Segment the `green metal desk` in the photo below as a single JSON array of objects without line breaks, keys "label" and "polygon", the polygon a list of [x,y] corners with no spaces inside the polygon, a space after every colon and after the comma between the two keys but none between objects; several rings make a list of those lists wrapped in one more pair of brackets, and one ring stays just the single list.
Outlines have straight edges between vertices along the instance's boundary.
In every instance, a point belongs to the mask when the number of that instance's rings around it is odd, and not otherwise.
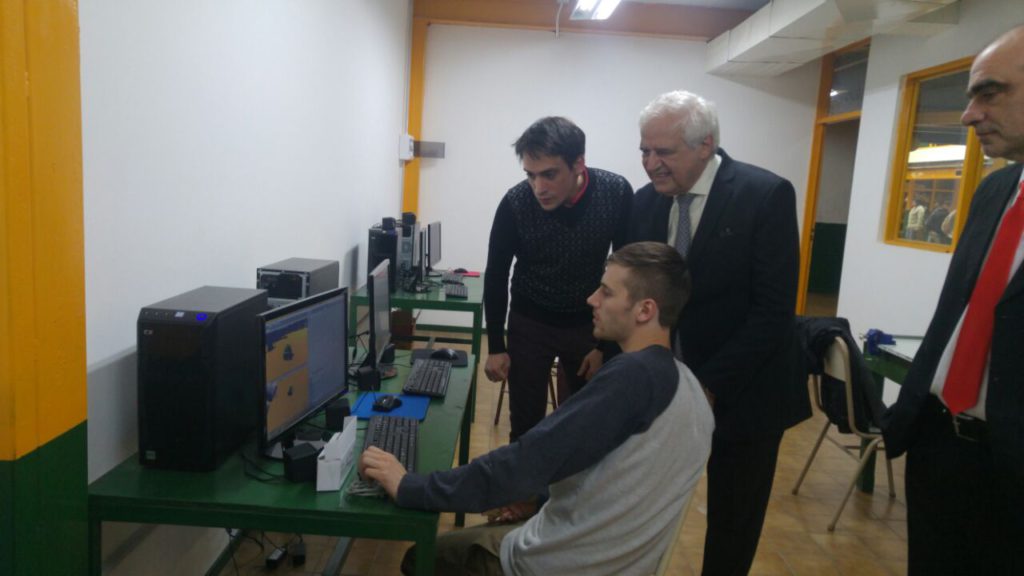
[{"label": "green metal desk", "polygon": [[[314,483],[262,482],[246,476],[243,457],[237,453],[228,458],[217,470],[207,473],[179,472],[142,468],[135,454],[91,484],[88,491],[90,574],[97,576],[101,573],[101,522],[110,521],[251,529],[295,533],[413,541],[418,545],[416,574],[429,575],[433,570],[438,513],[399,509],[388,500],[347,496],[345,492],[355,473],[350,473],[339,492],[316,492]],[[468,452],[470,430],[467,407],[471,368],[453,368],[446,398],[431,400],[426,419],[421,423],[418,450],[418,467],[420,472],[448,469],[453,462],[456,440],[461,437],[459,463],[465,463]],[[408,354],[400,353],[395,361],[399,366],[399,377],[384,381],[382,391],[399,392],[408,370]],[[283,476],[283,464],[263,459],[262,467]],[[253,460],[254,443],[248,443],[241,448]],[[361,448],[363,433],[359,430],[356,449]],[[349,396],[354,405],[357,393]]]},{"label": "green metal desk", "polygon": [[884,344],[879,346],[879,355],[865,354],[865,358],[869,367],[880,385],[885,377],[901,385],[922,341],[921,337],[899,336],[894,338],[895,344]]},{"label": "green metal desk", "polygon": [[[471,353],[475,360],[469,364],[473,367],[470,389],[470,418],[475,413],[476,380],[477,370],[481,352],[483,313],[483,274],[479,277],[464,277],[463,281],[468,289],[468,299],[446,298],[438,277],[437,285],[422,293],[408,292],[400,288],[391,294],[391,307],[409,311],[422,310],[434,310],[467,313],[472,314],[471,338],[442,338],[439,342],[471,344]],[[350,300],[350,319],[349,334],[357,334],[360,307],[366,308],[369,304],[365,286],[352,293]],[[464,326],[432,325],[428,329],[435,331],[458,333],[464,333],[468,330]]]},{"label": "green metal desk", "polygon": [[[877,389],[882,392],[886,377],[901,386],[908,371],[922,339],[921,337],[907,336],[895,336],[895,344],[884,344],[879,346],[879,354],[869,354],[865,351],[864,358],[877,384]],[[861,491],[867,493],[873,493],[874,483],[875,456],[872,456],[867,463],[858,482],[858,486]]]}]

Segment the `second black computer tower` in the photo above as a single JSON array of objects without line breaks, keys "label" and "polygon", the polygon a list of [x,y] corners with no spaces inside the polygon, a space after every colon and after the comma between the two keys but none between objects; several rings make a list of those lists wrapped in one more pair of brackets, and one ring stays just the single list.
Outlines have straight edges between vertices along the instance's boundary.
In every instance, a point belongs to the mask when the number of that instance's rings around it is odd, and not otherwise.
[{"label": "second black computer tower", "polygon": [[139,457],[142,465],[157,468],[187,471],[209,471],[215,469],[255,428],[264,391],[259,381],[261,344],[257,314],[269,309],[266,290],[204,286],[143,308],[140,312],[137,325]]},{"label": "second black computer tower", "polygon": [[339,261],[333,260],[302,258],[290,258],[257,269],[257,288],[268,290],[269,303],[273,306],[278,306],[339,287]]}]

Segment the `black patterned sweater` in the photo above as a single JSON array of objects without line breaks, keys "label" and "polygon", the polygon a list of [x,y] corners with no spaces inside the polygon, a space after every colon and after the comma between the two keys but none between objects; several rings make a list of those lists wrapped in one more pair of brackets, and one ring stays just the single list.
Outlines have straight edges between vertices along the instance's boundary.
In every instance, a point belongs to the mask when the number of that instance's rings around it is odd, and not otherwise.
[{"label": "black patterned sweater", "polygon": [[617,249],[625,244],[633,193],[631,186],[622,176],[595,168],[587,168],[588,180],[583,196],[571,207],[561,206],[550,212],[541,209],[526,179],[511,188],[499,203],[491,230],[484,286],[484,303],[490,354],[506,352],[504,331],[508,302],[509,271],[514,257],[515,263],[511,286],[511,309],[524,316],[554,327],[576,327],[592,322],[592,313],[585,300],[599,285],[610,246]]}]

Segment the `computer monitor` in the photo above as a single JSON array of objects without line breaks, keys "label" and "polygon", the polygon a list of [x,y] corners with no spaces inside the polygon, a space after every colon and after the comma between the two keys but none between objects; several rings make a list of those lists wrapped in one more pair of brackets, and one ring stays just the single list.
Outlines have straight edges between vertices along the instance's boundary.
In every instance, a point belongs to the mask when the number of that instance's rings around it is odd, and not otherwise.
[{"label": "computer monitor", "polygon": [[280,441],[291,437],[292,431],[331,401],[347,392],[347,288],[341,287],[288,304],[261,314],[262,334],[262,382],[264,386],[264,400],[261,404],[260,422],[258,432],[258,446],[261,453],[273,457],[279,457],[281,453]]},{"label": "computer monitor", "polygon": [[391,339],[390,319],[391,311],[389,280],[390,264],[388,260],[384,260],[368,273],[366,292],[368,296],[370,312],[369,317],[369,343],[365,363],[373,368],[380,369],[381,357],[389,350]]},{"label": "computer monitor", "polygon": [[414,249],[414,253],[416,261],[415,266],[415,276],[418,284],[422,282],[428,277],[426,272],[428,267],[426,250],[428,245],[427,230],[421,229],[418,236],[418,242]]},{"label": "computer monitor", "polygon": [[441,221],[436,221],[428,225],[427,229],[428,243],[427,254],[428,256],[427,269],[430,270],[434,268],[441,259]]}]

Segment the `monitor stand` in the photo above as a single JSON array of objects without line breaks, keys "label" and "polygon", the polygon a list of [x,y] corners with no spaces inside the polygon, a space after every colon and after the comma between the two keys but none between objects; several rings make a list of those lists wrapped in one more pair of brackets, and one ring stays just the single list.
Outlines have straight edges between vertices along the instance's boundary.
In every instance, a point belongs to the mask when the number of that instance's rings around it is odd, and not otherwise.
[{"label": "monitor stand", "polygon": [[395,355],[395,344],[389,342],[385,347],[380,357],[378,368],[379,375],[381,380],[393,378],[397,375],[397,369],[394,365]]}]

